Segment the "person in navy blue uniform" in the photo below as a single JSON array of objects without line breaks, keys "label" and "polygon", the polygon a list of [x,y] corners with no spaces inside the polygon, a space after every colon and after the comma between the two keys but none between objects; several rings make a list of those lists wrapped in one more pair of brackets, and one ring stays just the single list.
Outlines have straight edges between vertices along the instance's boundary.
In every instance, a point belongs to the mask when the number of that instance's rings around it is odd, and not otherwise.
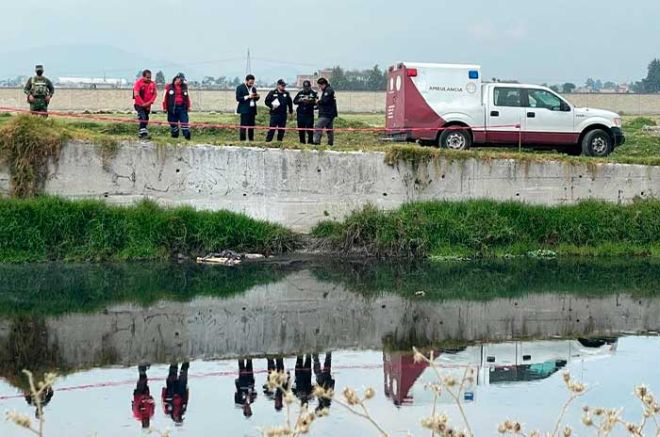
[{"label": "person in navy blue uniform", "polygon": [[336,98],[334,89],[330,85],[327,79],[321,78],[317,81],[320,91],[320,96],[318,102],[319,117],[315,127],[316,129],[314,133],[314,144],[320,145],[323,132],[327,132],[328,141],[328,145],[331,146],[334,144],[334,120],[338,115]]},{"label": "person in navy blue uniform", "polygon": [[[293,113],[293,102],[291,96],[286,90],[286,84],[283,79],[278,80],[276,89],[269,92],[265,100],[265,104],[270,110],[270,122],[269,126],[272,128],[268,131],[266,138],[266,142],[272,142],[276,128],[285,128],[287,123],[287,112],[290,117]],[[277,141],[283,141],[285,134],[285,129],[277,129]]]},{"label": "person in navy blue uniform", "polygon": [[294,373],[295,377],[294,381],[295,385],[292,390],[295,396],[299,398],[302,404],[309,404],[309,402],[312,398],[313,387],[312,382],[312,358],[309,354],[307,355],[297,356],[295,369]]},{"label": "person in navy blue uniform", "polygon": [[[313,354],[313,368],[317,385],[327,391],[335,389],[335,380],[332,376],[331,364],[332,354],[331,352],[326,352],[323,364],[322,366],[318,354]],[[319,397],[318,400],[318,405],[316,409],[318,411],[331,407],[331,398]]]},{"label": "person in navy blue uniform", "polygon": [[235,381],[236,391],[234,395],[235,404],[242,408],[244,417],[248,418],[252,416],[251,404],[255,402],[257,395],[255,388],[255,380],[252,359],[238,359],[238,377]]},{"label": "person in navy blue uniform", "polygon": [[251,74],[247,74],[244,84],[239,85],[236,90],[236,99],[238,103],[237,112],[240,116],[240,123],[241,127],[239,131],[239,138],[241,142],[247,140],[254,141],[254,129],[249,127],[254,127],[256,123],[257,107],[257,102],[260,98],[260,97],[255,86],[255,77]]},{"label": "person in navy blue uniform", "polygon": [[294,104],[297,105],[297,127],[300,129],[309,129],[307,130],[299,130],[299,139],[301,144],[313,144],[314,110],[317,103],[318,96],[317,92],[312,89],[311,83],[308,79],[303,82],[303,89],[298,92],[294,99]]}]

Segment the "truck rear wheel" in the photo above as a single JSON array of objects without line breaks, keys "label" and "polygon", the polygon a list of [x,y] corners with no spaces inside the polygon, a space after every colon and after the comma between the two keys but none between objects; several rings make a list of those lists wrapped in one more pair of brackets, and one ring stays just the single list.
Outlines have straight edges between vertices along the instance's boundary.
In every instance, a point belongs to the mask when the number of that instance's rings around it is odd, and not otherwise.
[{"label": "truck rear wheel", "polygon": [[439,147],[454,150],[465,150],[470,148],[472,144],[472,138],[471,134],[467,128],[455,127],[449,127],[442,132],[439,138]]},{"label": "truck rear wheel", "polygon": [[601,129],[596,129],[587,133],[584,137],[582,143],[582,153],[587,156],[602,157],[608,156],[613,150],[613,141],[609,133]]}]

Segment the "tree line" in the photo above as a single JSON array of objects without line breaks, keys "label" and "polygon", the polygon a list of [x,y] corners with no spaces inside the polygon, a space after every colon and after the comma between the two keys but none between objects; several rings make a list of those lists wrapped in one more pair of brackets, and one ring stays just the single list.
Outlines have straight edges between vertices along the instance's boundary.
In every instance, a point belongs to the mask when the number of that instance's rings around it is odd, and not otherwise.
[{"label": "tree line", "polygon": [[[377,65],[370,69],[362,70],[356,69],[350,70],[337,66],[330,69],[328,78],[331,82],[334,89],[339,90],[362,91],[382,91],[386,89],[387,76],[387,72]],[[206,76],[200,81],[189,81],[189,85],[193,87],[202,87],[212,89],[232,89],[243,83],[242,79],[238,77],[231,78],[226,76]],[[167,81],[162,71],[157,71],[154,79],[157,84],[162,85]],[[265,87],[274,86],[275,82],[271,83],[257,79],[256,85],[259,87]],[[135,77],[141,77],[141,70]],[[319,72],[314,75],[319,77]]]}]

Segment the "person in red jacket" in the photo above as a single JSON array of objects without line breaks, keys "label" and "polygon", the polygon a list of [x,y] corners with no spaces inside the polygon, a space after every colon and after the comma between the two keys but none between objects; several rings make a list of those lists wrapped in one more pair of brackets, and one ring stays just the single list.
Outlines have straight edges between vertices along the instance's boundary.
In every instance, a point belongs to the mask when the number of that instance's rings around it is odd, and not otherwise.
[{"label": "person in red jacket", "polygon": [[150,390],[148,384],[147,371],[148,365],[142,365],[138,367],[139,374],[139,378],[137,382],[136,387],[133,393],[132,410],[134,418],[140,421],[143,429],[148,429],[150,426],[150,419],[154,416],[155,410],[155,403],[153,398],[150,394]]},{"label": "person in red jacket", "polygon": [[162,105],[163,111],[167,113],[168,122],[170,123],[170,129],[172,138],[179,138],[179,124],[185,140],[191,140],[191,135],[189,125],[189,117],[188,113],[191,108],[191,101],[188,90],[187,82],[183,73],[178,73],[170,84],[166,85],[164,97]]},{"label": "person in red jacket", "polygon": [[152,75],[151,70],[143,70],[142,77],[135,82],[133,90],[134,107],[138,114],[139,126],[139,138],[148,138],[149,134],[147,130],[151,108],[157,97],[157,88],[155,83],[151,79]]},{"label": "person in red jacket", "polygon": [[187,408],[189,396],[188,381],[188,376],[189,362],[183,362],[179,373],[178,364],[171,364],[169,369],[168,376],[166,380],[166,386],[162,388],[161,396],[164,414],[169,415],[176,425],[182,425]]}]

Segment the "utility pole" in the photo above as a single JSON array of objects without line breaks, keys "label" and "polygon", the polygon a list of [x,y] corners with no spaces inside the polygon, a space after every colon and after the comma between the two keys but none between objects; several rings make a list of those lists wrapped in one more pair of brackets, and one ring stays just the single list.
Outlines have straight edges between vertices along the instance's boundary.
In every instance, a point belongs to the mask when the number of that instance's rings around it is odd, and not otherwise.
[{"label": "utility pole", "polygon": [[252,73],[251,60],[251,55],[249,47],[247,51],[246,68],[246,75]]}]

